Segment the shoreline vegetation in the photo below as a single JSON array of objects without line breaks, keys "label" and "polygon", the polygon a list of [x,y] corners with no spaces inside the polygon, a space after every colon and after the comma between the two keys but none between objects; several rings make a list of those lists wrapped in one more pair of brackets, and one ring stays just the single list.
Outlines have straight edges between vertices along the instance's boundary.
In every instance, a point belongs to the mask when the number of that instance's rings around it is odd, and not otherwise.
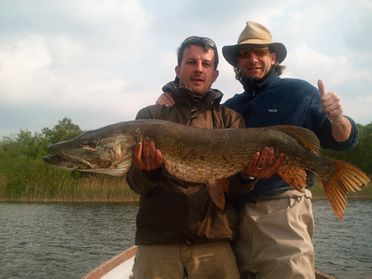
[{"label": "shoreline vegetation", "polygon": [[[0,141],[0,202],[110,202],[115,203],[138,202],[139,198],[126,184],[125,177],[115,177],[99,174],[66,171],[46,163],[42,159],[48,152],[48,144],[67,140],[82,133],[81,129],[68,118],[64,118],[55,125],[52,129],[44,128],[39,132],[21,131],[13,137],[3,137]],[[351,150],[345,151],[338,151],[320,150],[325,155],[337,159],[347,161],[359,167],[372,177],[372,159],[370,155],[372,150],[372,122],[367,125],[358,125],[360,136],[359,144]],[[372,189],[371,184],[361,191],[347,195],[349,199],[356,198],[372,199]],[[323,188],[319,182],[311,188],[314,199],[326,198]]]},{"label": "shoreline vegetation", "polygon": [[[24,165],[13,164],[8,164],[9,169],[13,169],[13,174],[5,176],[0,175],[0,202],[19,202],[72,203],[81,203],[85,202],[94,203],[135,203],[139,201],[139,196],[131,190],[125,181],[125,177],[115,177],[99,174],[75,172],[65,171],[49,165],[40,160],[33,160],[27,164],[26,160]],[[372,199],[372,188],[369,184],[362,191],[348,194],[348,199]],[[313,199],[327,199],[322,186],[318,181],[311,189],[313,195]]]},{"label": "shoreline vegetation", "polygon": [[[0,202],[7,202],[16,203],[20,202],[29,203],[138,203],[139,199],[139,196],[129,189],[128,185],[126,185],[122,177],[123,182],[115,181],[108,181],[109,179],[85,179],[74,185],[61,186],[56,189],[46,187],[42,187],[36,191],[35,191],[34,187],[24,187],[23,192],[19,191],[19,187],[16,191],[10,192],[4,185],[0,184]],[[348,200],[353,199],[372,199],[372,192],[370,186],[357,193],[350,193],[347,198]],[[322,199],[327,199],[322,186],[318,184],[311,188],[313,196],[313,200]]]},{"label": "shoreline vegetation", "polygon": [[98,202],[136,202],[139,200],[137,194],[130,190],[125,181],[125,177],[114,177],[102,175],[79,173],[74,173],[47,166],[45,162],[40,161],[39,163],[33,166],[35,170],[27,170],[28,175],[25,175],[26,170],[19,171],[15,171],[14,175],[6,178],[0,175],[0,202]]}]

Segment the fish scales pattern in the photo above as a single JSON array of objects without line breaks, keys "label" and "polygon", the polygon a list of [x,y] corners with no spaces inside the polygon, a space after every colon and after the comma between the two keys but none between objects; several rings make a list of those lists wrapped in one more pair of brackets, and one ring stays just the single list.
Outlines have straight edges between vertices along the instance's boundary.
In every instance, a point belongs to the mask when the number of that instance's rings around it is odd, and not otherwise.
[{"label": "fish scales pattern", "polygon": [[319,140],[312,131],[297,126],[275,126],[260,128],[230,129],[206,129],[190,127],[172,122],[161,120],[137,120],[113,124],[96,130],[89,131],[71,140],[51,145],[50,149],[54,154],[45,157],[45,161],[69,170],[75,170],[113,175],[125,175],[132,163],[132,153],[135,146],[141,139],[148,138],[153,139],[165,157],[165,168],[173,175],[182,180],[209,185],[218,185],[217,180],[230,176],[244,169],[247,165],[255,152],[259,152],[266,146],[274,147],[276,157],[282,152],[287,156],[279,168],[278,175],[291,186],[301,191],[306,187],[306,170],[318,175],[324,187],[332,208],[338,218],[343,219],[346,203],[346,195],[351,192],[359,191],[370,182],[370,178],[359,169],[349,163],[331,159],[320,154]]}]

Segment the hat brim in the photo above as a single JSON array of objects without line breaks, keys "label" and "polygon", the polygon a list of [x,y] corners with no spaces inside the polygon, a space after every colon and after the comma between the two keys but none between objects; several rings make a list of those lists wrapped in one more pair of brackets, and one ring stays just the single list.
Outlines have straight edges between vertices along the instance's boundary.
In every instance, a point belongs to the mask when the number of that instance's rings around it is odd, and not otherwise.
[{"label": "hat brim", "polygon": [[241,49],[246,47],[249,46],[267,46],[271,48],[276,54],[276,60],[279,64],[280,63],[286,58],[287,52],[286,47],[281,43],[276,42],[267,44],[253,43],[245,43],[227,46],[222,47],[222,52],[224,57],[227,61],[230,64],[235,67],[237,66],[238,57]]}]

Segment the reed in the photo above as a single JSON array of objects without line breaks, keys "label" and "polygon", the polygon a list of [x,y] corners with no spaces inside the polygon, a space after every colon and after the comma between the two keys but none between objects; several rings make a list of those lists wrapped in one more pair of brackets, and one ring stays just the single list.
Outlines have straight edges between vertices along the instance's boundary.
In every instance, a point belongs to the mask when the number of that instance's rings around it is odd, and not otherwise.
[{"label": "reed", "polygon": [[6,166],[0,163],[0,201],[7,201],[49,202],[129,202],[138,201],[138,196],[134,192],[130,190],[123,177],[112,177],[103,175],[91,174],[78,174],[58,169],[52,166],[47,165],[43,161],[25,158],[16,158],[12,159],[8,158]]},{"label": "reed", "polygon": [[[0,160],[0,201],[51,202],[138,202],[138,195],[131,191],[125,181],[125,177],[113,177],[106,175],[77,173],[66,171],[47,164],[40,159],[31,159],[25,156],[18,156],[14,157],[9,157],[4,160]],[[372,198],[372,187],[370,185],[359,192],[349,194],[349,198]],[[318,181],[311,190],[314,198],[325,198],[323,187]]]}]

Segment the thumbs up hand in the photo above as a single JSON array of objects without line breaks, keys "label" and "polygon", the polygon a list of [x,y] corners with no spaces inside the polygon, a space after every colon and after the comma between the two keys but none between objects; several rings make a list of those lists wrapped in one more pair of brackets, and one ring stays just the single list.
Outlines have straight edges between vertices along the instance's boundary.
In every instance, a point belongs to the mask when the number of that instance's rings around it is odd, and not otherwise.
[{"label": "thumbs up hand", "polygon": [[323,109],[327,115],[329,120],[332,122],[330,123],[335,123],[340,122],[343,118],[344,116],[340,98],[333,92],[326,92],[326,90],[324,84],[322,80],[318,80],[318,88],[320,93],[320,97],[323,108]]}]

